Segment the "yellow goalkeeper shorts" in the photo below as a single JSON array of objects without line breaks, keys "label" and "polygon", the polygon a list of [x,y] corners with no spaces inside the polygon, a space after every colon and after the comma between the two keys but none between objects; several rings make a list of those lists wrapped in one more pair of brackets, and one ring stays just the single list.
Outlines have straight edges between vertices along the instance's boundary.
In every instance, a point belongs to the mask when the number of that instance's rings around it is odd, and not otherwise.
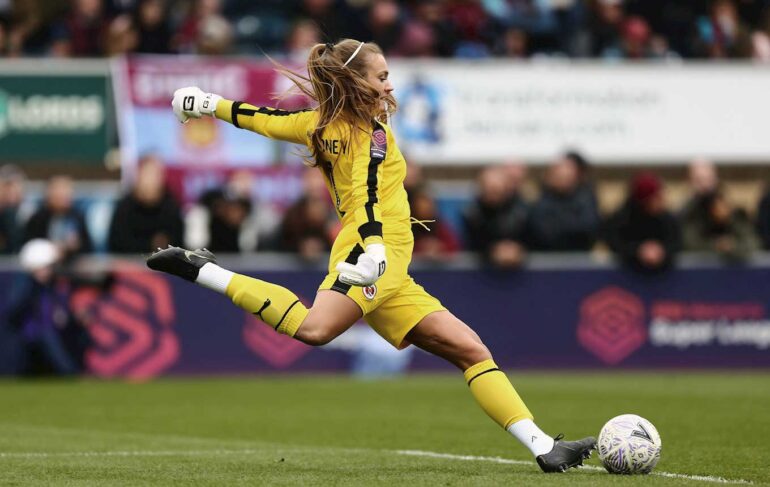
[{"label": "yellow goalkeeper shorts", "polygon": [[446,310],[439,300],[432,296],[408,274],[408,267],[411,260],[413,242],[410,228],[408,234],[402,231],[389,234],[389,224],[384,227],[387,266],[386,271],[374,285],[366,287],[353,286],[339,282],[336,265],[340,262],[356,263],[359,255],[364,252],[357,230],[351,226],[344,227],[336,239],[331,252],[328,273],[318,290],[333,290],[346,295],[355,301],[361,309],[365,320],[375,331],[396,348],[402,349],[409,345],[404,339],[408,332],[426,316],[432,312]]}]

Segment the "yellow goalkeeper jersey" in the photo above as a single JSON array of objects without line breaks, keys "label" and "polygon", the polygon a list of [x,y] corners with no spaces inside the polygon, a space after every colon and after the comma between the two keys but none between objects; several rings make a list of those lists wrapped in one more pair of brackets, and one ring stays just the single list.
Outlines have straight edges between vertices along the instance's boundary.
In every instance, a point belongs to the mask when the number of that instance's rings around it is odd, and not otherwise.
[{"label": "yellow goalkeeper jersey", "polygon": [[[323,170],[328,188],[343,226],[355,225],[364,244],[383,242],[383,236],[391,235],[398,240],[411,239],[410,212],[407,196],[403,183],[406,173],[405,159],[396,145],[391,129],[387,125],[373,122],[372,126],[352,137],[348,127],[342,123],[331,125],[324,130],[322,154],[315,154],[319,167]],[[245,103],[223,99],[217,104],[216,117],[240,128],[247,129],[270,138],[304,145],[312,151],[310,137],[316,125],[318,115],[315,110],[287,111],[265,107],[257,107]]]}]

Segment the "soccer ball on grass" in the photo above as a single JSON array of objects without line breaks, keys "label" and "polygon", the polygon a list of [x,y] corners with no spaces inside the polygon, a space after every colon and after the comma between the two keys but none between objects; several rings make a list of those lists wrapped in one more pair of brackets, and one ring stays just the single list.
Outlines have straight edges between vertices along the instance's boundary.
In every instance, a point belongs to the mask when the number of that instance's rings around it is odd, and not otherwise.
[{"label": "soccer ball on grass", "polygon": [[604,426],[599,434],[598,445],[599,458],[608,472],[615,474],[645,474],[650,473],[659,460],[661,451],[661,439],[655,427],[647,420],[637,415],[631,414],[625,414],[610,419]]}]

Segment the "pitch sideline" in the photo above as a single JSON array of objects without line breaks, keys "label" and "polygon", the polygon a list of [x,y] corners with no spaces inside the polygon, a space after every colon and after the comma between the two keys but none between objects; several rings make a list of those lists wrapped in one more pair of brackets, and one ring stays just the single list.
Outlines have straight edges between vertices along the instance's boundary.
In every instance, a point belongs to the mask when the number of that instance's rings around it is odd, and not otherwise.
[{"label": "pitch sideline", "polygon": [[[194,442],[223,445],[228,444],[254,445],[258,447],[235,449],[221,448],[197,450],[133,450],[111,451],[56,452],[0,452],[0,458],[28,458],[85,457],[189,456],[222,455],[241,455],[262,453],[266,450],[273,450],[275,446],[289,446],[249,440],[222,439],[181,435],[157,434],[138,432],[121,432],[50,426],[33,425],[14,423],[0,423],[0,428],[6,428],[26,430],[44,430],[50,433],[103,436],[118,436],[140,438],[152,438],[175,442]],[[487,462],[513,465],[530,466],[535,464],[531,461],[508,459],[499,457],[464,455],[418,450],[379,450],[383,453],[399,455],[442,459],[449,460]],[[691,475],[660,471],[650,474],[654,476],[684,480],[706,482],[722,484],[751,485],[753,482],[743,479],[730,479],[714,476]],[[323,447],[324,449],[366,452],[378,451],[374,449]],[[587,464],[581,469],[604,472],[603,468]],[[305,451],[314,447],[294,448],[288,447],[284,451]]]}]

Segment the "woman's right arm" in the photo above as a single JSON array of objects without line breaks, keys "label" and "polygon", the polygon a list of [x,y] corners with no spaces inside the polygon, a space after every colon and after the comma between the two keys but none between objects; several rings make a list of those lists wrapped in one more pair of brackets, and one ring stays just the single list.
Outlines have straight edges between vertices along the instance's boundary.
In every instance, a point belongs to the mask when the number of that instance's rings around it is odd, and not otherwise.
[{"label": "woman's right arm", "polygon": [[232,124],[237,127],[250,130],[270,138],[306,145],[309,139],[309,135],[312,131],[315,114],[313,110],[288,111],[267,107],[258,107],[242,102],[220,99],[217,105],[215,113],[216,117]]},{"label": "woman's right arm", "polygon": [[316,112],[312,110],[288,111],[266,107],[258,107],[242,102],[227,100],[218,95],[204,92],[196,87],[187,87],[175,90],[172,107],[180,122],[185,123],[191,118],[200,118],[205,115],[214,116],[238,127],[253,131],[269,138],[307,145],[309,140],[309,135],[315,127]]}]

